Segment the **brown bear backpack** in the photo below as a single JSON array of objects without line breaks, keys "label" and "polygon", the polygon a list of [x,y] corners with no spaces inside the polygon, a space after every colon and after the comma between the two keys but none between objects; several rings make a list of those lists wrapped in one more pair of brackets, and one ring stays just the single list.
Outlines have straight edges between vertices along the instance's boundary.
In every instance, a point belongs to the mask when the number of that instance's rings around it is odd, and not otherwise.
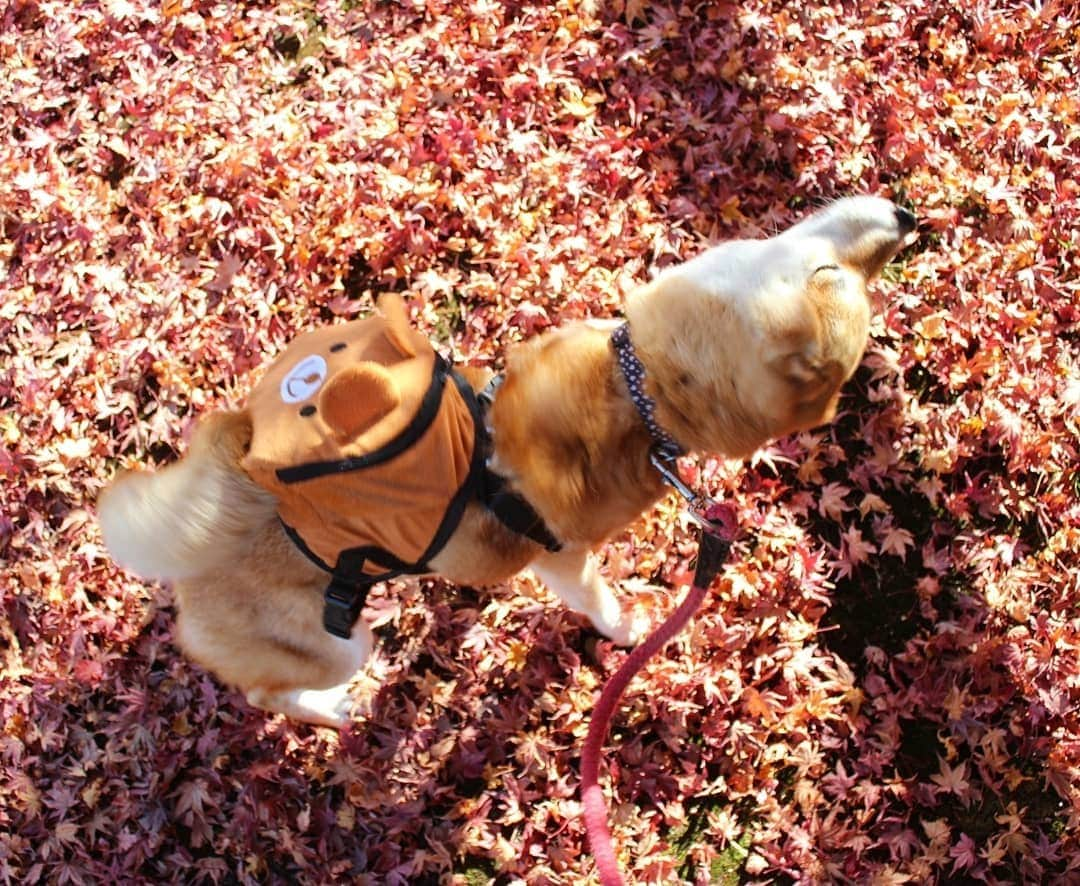
[{"label": "brown bear backpack", "polygon": [[397,294],[379,298],[378,313],[366,318],[316,329],[298,336],[273,363],[249,397],[254,434],[242,465],[253,480],[276,496],[280,521],[303,553],[332,576],[325,592],[324,627],[335,635],[348,638],[372,584],[400,575],[430,572],[428,564],[452,535],[469,501],[480,500],[506,525],[552,551],[560,547],[531,506],[488,469],[489,442],[482,405],[493,397],[499,378],[477,397],[467,382],[446,363],[423,334],[409,327],[404,304]]}]

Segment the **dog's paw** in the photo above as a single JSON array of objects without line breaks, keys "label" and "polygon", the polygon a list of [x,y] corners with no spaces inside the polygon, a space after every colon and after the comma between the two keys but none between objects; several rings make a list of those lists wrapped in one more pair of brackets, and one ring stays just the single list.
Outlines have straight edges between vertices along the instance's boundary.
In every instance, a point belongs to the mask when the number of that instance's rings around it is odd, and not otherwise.
[{"label": "dog's paw", "polygon": [[[656,592],[655,588],[642,581],[631,580],[624,583],[621,589],[624,593],[616,596],[605,584],[605,594],[598,595],[600,604],[590,614],[590,618],[595,628],[617,645],[628,647],[638,645],[651,631],[653,626],[648,603]],[[620,603],[620,596],[625,600],[629,596],[629,602]]]},{"label": "dog's paw", "polygon": [[340,684],[325,690],[305,690],[300,692],[298,701],[301,708],[307,711],[309,722],[342,730],[352,719],[355,705],[347,684]]},{"label": "dog's paw", "polygon": [[611,631],[605,632],[616,645],[629,647],[638,645],[650,632],[652,627],[652,621],[648,614],[635,604],[622,612],[618,622]]},{"label": "dog's paw", "polygon": [[247,693],[247,702],[264,709],[283,714],[292,719],[339,730],[343,728],[353,719],[354,703],[348,684],[341,684],[325,689],[298,689],[276,692],[267,692],[257,689]]}]

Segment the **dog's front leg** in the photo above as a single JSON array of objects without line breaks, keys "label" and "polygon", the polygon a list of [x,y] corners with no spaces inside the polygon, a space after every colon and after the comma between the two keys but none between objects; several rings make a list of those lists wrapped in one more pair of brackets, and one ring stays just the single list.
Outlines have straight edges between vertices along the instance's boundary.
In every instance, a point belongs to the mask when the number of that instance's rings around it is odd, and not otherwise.
[{"label": "dog's front leg", "polygon": [[630,611],[624,612],[611,588],[599,573],[597,556],[587,548],[569,548],[555,553],[546,553],[533,562],[532,569],[541,580],[570,608],[587,616],[597,630],[620,645],[635,645],[649,630],[648,618]]}]

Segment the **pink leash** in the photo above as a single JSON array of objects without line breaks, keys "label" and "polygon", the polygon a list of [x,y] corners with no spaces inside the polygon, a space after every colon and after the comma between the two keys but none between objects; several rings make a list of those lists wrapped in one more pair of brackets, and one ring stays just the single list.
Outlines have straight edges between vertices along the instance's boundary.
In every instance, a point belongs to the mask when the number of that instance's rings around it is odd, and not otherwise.
[{"label": "pink leash", "polygon": [[630,681],[646,662],[680,632],[702,603],[710,585],[726,559],[734,536],[735,518],[731,508],[708,501],[706,507],[692,508],[691,513],[701,524],[698,557],[693,584],[679,606],[651,635],[629,654],[623,664],[605,685],[591,719],[581,758],[581,794],[586,831],[602,886],[623,886],[624,882],[617,860],[611,834],[607,824],[607,809],[598,780],[601,749],[617,704]]}]

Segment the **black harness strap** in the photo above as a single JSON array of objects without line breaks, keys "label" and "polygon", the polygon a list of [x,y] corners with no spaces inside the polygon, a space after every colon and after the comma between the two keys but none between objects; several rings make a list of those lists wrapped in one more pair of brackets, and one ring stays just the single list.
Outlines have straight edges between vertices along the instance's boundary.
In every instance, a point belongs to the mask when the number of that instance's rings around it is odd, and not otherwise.
[{"label": "black harness strap", "polygon": [[[341,553],[335,566],[331,567],[309,548],[297,531],[278,517],[279,521],[289,537],[301,552],[314,564],[331,575],[330,582],[324,590],[323,624],[326,631],[336,636],[347,639],[351,636],[351,630],[366,602],[367,595],[374,584],[396,577],[409,571],[410,565],[394,557],[389,552],[374,546],[360,547],[346,550]],[[362,571],[368,561],[389,570],[376,575],[367,575]]]},{"label": "black harness strap", "polygon": [[482,478],[481,503],[505,526],[512,531],[526,537],[545,548],[548,552],[557,552],[563,547],[543,520],[527,500],[518,493],[508,489],[506,479],[485,466]]},{"label": "black harness strap", "polygon": [[[528,538],[551,552],[558,552],[562,546],[530,503],[520,494],[508,488],[506,478],[498,474],[485,464],[479,492],[480,502],[504,525],[512,531]],[[496,374],[476,396],[481,408],[481,418],[486,428],[487,443],[489,450],[492,444],[490,427],[487,423],[487,415],[504,380],[504,376]]]},{"label": "black harness strap", "polygon": [[[496,375],[479,394],[437,354],[433,377],[416,416],[402,433],[374,453],[339,461],[308,464],[279,470],[277,475],[283,483],[301,482],[317,477],[357,470],[390,460],[416,442],[429,427],[440,407],[447,378],[452,379],[467,405],[474,424],[473,453],[467,477],[450,502],[429,547],[415,564],[402,561],[390,552],[373,545],[343,550],[333,568],[312,552],[294,528],[282,523],[289,537],[311,561],[332,575],[324,594],[324,628],[334,635],[348,639],[372,585],[405,574],[423,574],[431,571],[429,561],[442,549],[457,527],[469,501],[477,500],[511,531],[524,536],[551,552],[558,552],[562,546],[530,503],[520,494],[508,488],[507,480],[487,466],[493,442],[485,420],[504,377]],[[613,333],[611,343],[634,405],[654,440],[649,459],[666,480],[684,492],[685,487],[676,481],[675,459],[685,451],[654,419],[655,402],[644,392],[645,370],[634,350],[626,322]],[[375,575],[364,574],[363,568],[369,562],[387,570]]]}]

